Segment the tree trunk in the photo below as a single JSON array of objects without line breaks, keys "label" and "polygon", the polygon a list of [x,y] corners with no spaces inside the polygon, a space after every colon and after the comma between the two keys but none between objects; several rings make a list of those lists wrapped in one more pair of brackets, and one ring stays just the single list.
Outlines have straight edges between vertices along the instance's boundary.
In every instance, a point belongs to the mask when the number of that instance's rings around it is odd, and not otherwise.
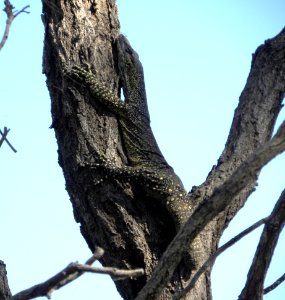
[{"label": "tree trunk", "polygon": [[0,300],[6,300],[11,299],[11,295],[12,296],[8,285],[8,281],[7,277],[6,266],[3,261],[0,260]]},{"label": "tree trunk", "polygon": [[52,102],[52,126],[55,131],[59,149],[59,163],[63,170],[66,181],[66,187],[72,202],[76,221],[81,224],[81,231],[92,252],[98,244],[106,253],[101,261],[103,265],[124,268],[145,268],[146,276],[140,278],[116,281],[116,285],[122,296],[126,299],[133,299],[138,292],[144,285],[154,266],[171,240],[174,236],[174,229],[173,224],[169,224],[167,211],[137,192],[136,198],[130,185],[111,180],[106,180],[100,185],[94,185],[105,175],[97,171],[82,167],[86,157],[95,151],[105,153],[106,157],[114,160],[119,165],[123,165],[126,160],[121,144],[116,117],[97,103],[92,103],[91,98],[85,91],[80,94],[65,82],[63,68],[67,65],[84,65],[94,70],[100,81],[107,83],[114,94],[118,93],[119,80],[116,68],[116,55],[114,51],[114,43],[119,34],[119,24],[115,2],[111,0],[101,0],[91,5],[89,1],[57,1],[51,7],[47,2],[43,1],[44,22],[46,30],[45,38],[44,61],[43,65]]},{"label": "tree trunk", "polygon": [[[43,67],[52,101],[52,127],[54,128],[58,144],[59,163],[63,170],[66,182],[66,187],[73,205],[75,220],[80,223],[82,234],[92,252],[96,246],[102,247],[106,253],[100,262],[104,265],[125,268],[144,268],[146,275],[140,278],[115,281],[118,290],[124,299],[134,299],[138,293],[146,283],[159,259],[175,235],[175,228],[173,222],[169,221],[169,215],[164,207],[145,194],[143,189],[122,181],[105,178],[105,174],[101,170],[86,167],[86,162],[92,153],[100,153],[120,166],[128,165],[116,117],[103,106],[93,101],[89,91],[83,88],[75,88],[75,84],[65,76],[64,69],[76,65],[91,69],[98,79],[112,90],[115,95],[120,95],[120,90],[115,43],[120,31],[116,5],[114,0],[103,0],[93,1],[81,0],[71,1],[57,0],[52,3],[43,0],[43,21],[45,26],[44,57]],[[253,58],[251,71],[245,88],[240,98],[226,146],[216,166],[214,166],[207,179],[202,185],[193,189],[189,194],[194,206],[198,206],[240,166],[243,161],[271,136],[274,124],[281,107],[282,96],[285,89],[283,79],[280,75],[284,70],[275,68],[279,63],[272,59],[271,64],[268,59],[280,54],[284,31],[278,37],[259,48]],[[221,234],[230,221],[244,204],[249,195],[253,190],[256,182],[252,180],[225,211],[207,225],[197,238],[202,248],[197,268],[215,251]],[[171,299],[172,294],[185,286],[192,273],[187,264],[183,261],[178,267],[172,279],[162,293],[161,299]],[[200,279],[193,290],[187,295],[186,299],[211,299],[210,282],[210,269]]]}]

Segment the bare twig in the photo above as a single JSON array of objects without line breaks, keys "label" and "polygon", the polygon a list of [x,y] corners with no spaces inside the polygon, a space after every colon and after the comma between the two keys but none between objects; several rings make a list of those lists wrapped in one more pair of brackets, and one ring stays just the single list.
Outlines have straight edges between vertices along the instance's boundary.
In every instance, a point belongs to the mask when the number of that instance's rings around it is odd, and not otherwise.
[{"label": "bare twig", "polygon": [[153,272],[151,277],[143,288],[139,293],[136,300],[154,299],[158,299],[162,291],[171,278],[174,271],[192,242],[202,229],[221,212],[228,207],[238,194],[247,186],[248,182],[254,182],[263,166],[279,154],[285,150],[285,121],[284,121],[273,138],[268,142],[259,148],[243,163],[236,170],[229,179],[225,181],[222,185],[214,190],[213,194],[200,205],[181,229],[170,244],[158,263]]},{"label": "bare twig", "polygon": [[266,223],[269,218],[269,217],[260,220],[255,223],[237,235],[229,241],[222,246],[218,248],[216,252],[211,256],[206,261],[202,266],[195,274],[188,285],[187,286],[184,290],[174,295],[173,300],[176,300],[181,299],[192,289],[199,278],[209,267],[213,265],[217,257],[222,253],[241,239],[251,232],[256,229],[263,224]]},{"label": "bare twig", "polygon": [[12,150],[12,151],[16,153],[18,151],[11,145],[12,144],[8,141],[7,136],[9,132],[11,130],[6,127],[4,127],[4,131],[3,133],[0,129],[0,135],[2,136],[0,140],[0,148],[5,140],[6,142]]},{"label": "bare twig", "polygon": [[285,281],[285,273],[280,277],[272,284],[263,290],[263,294],[266,294],[270,292],[278,286],[284,281]]},{"label": "bare twig", "polygon": [[11,25],[14,19],[21,13],[30,13],[30,12],[26,10],[31,6],[28,5],[24,7],[19,11],[14,11],[13,13],[14,7],[10,2],[9,0],[4,0],[5,8],[2,10],[6,13],[7,17],[5,30],[1,41],[0,44],[0,50],[2,49],[6,42],[8,38]]},{"label": "bare twig", "polygon": [[0,147],[1,147],[4,141],[5,141],[8,134],[10,130],[11,129],[9,129],[6,127],[4,127],[4,131],[3,133],[0,129],[0,135],[1,133],[2,137],[0,141]]},{"label": "bare twig", "polygon": [[[75,280],[79,277],[85,272],[81,271],[78,271],[69,275],[65,278],[61,280],[48,292],[47,296],[49,299],[53,291],[57,290]],[[95,250],[95,251],[91,258],[88,259],[85,263],[85,265],[91,265],[97,260],[104,255],[104,250],[98,246]]]},{"label": "bare twig", "polygon": [[61,271],[46,281],[42,283],[36,285],[30,288],[20,292],[12,297],[12,300],[25,300],[32,299],[37,297],[44,296],[50,299],[52,292],[62,287],[67,284],[76,279],[84,273],[87,272],[103,274],[107,274],[118,279],[132,278],[140,276],[144,274],[143,269],[139,269],[127,270],[114,268],[110,267],[97,268],[89,266],[95,261],[101,257],[104,253],[103,249],[98,247],[92,257],[86,261],[84,265],[77,263],[71,263],[65,268]]}]

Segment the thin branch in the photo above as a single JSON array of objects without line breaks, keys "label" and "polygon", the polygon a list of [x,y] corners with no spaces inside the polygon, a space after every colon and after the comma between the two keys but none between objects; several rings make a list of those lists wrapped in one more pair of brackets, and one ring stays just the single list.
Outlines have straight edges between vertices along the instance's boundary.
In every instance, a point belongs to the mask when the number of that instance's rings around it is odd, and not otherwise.
[{"label": "thin branch", "polygon": [[42,283],[36,285],[30,288],[20,292],[12,297],[12,300],[25,300],[32,299],[38,297],[44,296],[50,299],[52,292],[64,286],[73,281],[86,272],[96,273],[103,274],[108,274],[117,279],[134,278],[143,275],[144,273],[143,269],[126,270],[109,267],[97,268],[89,266],[100,258],[104,253],[103,249],[97,247],[96,251],[92,257],[86,261],[85,265],[74,263],[69,264],[68,266],[58,273],[46,281]]},{"label": "thin branch", "polygon": [[269,217],[260,220],[255,223],[234,237],[222,246],[218,248],[216,252],[211,256],[206,261],[202,266],[195,274],[186,288],[182,291],[178,293],[173,296],[173,300],[177,300],[182,298],[187,295],[188,292],[192,289],[199,278],[207,269],[213,265],[217,257],[230,247],[248,234],[256,229],[268,221]]},{"label": "thin branch", "polygon": [[6,13],[7,17],[6,24],[4,32],[2,39],[0,43],[0,50],[3,48],[8,38],[12,22],[20,13],[30,13],[30,12],[26,10],[31,6],[28,5],[24,7],[19,11],[14,11],[13,13],[14,7],[10,2],[9,0],[4,0],[5,8],[2,10]]},{"label": "thin branch", "polygon": [[278,286],[284,281],[285,281],[285,273],[280,277],[272,284],[263,290],[263,294],[266,294],[270,292]]},{"label": "thin branch", "polygon": [[14,14],[14,18],[15,18],[21,13],[25,13],[29,14],[30,12],[26,10],[31,6],[27,5],[24,7],[19,11],[15,11]]},{"label": "thin branch", "polygon": [[141,269],[134,269],[130,270],[124,269],[119,269],[111,267],[109,267],[97,268],[86,265],[82,265],[77,263],[74,263],[70,265],[71,269],[73,269],[77,271],[95,273],[111,275],[113,277],[118,280],[119,277],[119,281],[120,280],[128,278],[133,278],[144,275],[144,270],[140,268]]},{"label": "thin branch", "polygon": [[228,207],[239,193],[247,186],[249,182],[255,182],[260,171],[269,161],[285,150],[285,120],[273,138],[255,151],[247,160],[238,167],[231,177],[226,180],[222,185],[214,190],[213,194],[200,205],[181,229],[170,244],[155,268],[151,277],[137,296],[136,300],[143,300],[147,299],[151,300],[158,299],[162,291],[170,280],[174,271],[194,239],[203,229],[207,224]]},{"label": "thin branch", "polygon": [[[57,290],[75,280],[83,274],[85,272],[78,271],[69,275],[65,278],[61,280],[52,288],[50,290],[47,294],[47,297],[50,298],[53,291]],[[104,255],[104,250],[98,246],[95,250],[94,254],[85,262],[85,265],[91,265],[97,260]]]},{"label": "thin branch", "polygon": [[238,299],[240,300],[253,299],[262,299],[264,282],[267,271],[270,265],[271,260],[280,234],[285,224],[285,188],[274,208],[269,221],[265,224],[254,258],[247,276],[247,280],[245,286],[240,295]]},{"label": "thin branch", "polygon": [[5,140],[5,142],[6,142],[15,154],[18,151],[11,145],[12,144],[8,141],[7,136],[9,132],[11,130],[6,127],[4,127],[4,131],[3,133],[0,129],[0,135],[2,136],[0,140],[0,148]]},{"label": "thin branch", "polygon": [[0,135],[1,133],[2,137],[0,141],[0,147],[1,147],[4,141],[7,140],[6,138],[10,130],[11,129],[9,129],[6,127],[4,127],[4,131],[3,133],[0,129]]}]

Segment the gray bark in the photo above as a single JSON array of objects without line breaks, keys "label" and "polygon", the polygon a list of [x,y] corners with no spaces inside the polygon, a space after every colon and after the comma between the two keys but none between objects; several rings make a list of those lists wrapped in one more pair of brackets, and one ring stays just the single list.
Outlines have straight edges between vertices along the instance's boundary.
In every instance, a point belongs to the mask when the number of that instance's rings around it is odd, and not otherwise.
[{"label": "gray bark", "polygon": [[6,266],[3,261],[0,260],[0,300],[6,300],[11,299],[11,293],[8,284],[7,274],[6,270]]},{"label": "gray bark", "polygon": [[70,86],[66,85],[63,73],[63,65],[88,65],[97,75],[100,80],[105,83],[117,94],[119,81],[115,64],[116,57],[113,52],[114,42],[119,33],[119,26],[116,6],[114,1],[108,0],[102,0],[91,6],[89,1],[55,1],[51,7],[48,2],[43,1],[43,17],[46,29],[43,67],[52,101],[52,123],[58,143],[59,163],[63,170],[66,181],[66,187],[72,202],[76,221],[80,223],[82,233],[92,252],[98,244],[106,253],[101,261],[103,265],[121,268],[132,268],[143,267],[146,271],[146,276],[132,280],[117,281],[116,285],[122,296],[126,299],[133,299],[138,292],[144,285],[154,266],[171,240],[174,236],[174,227],[168,219],[168,214],[165,209],[143,195],[142,191],[135,190],[132,186],[111,180],[106,180],[100,185],[95,185],[94,181],[100,180],[105,175],[92,169],[82,168],[85,158],[93,151],[104,153],[106,157],[112,159],[118,164],[124,165],[126,159],[122,149],[116,118],[102,106],[91,101],[86,90],[81,94]]},{"label": "gray bark", "polygon": [[265,225],[253,260],[252,265],[249,271],[246,284],[241,294],[238,299],[240,300],[253,299],[263,299],[264,290],[264,286],[265,277],[271,261],[275,247],[277,243],[280,233],[284,227],[285,221],[285,190],[284,190],[275,206],[270,218],[269,222]]}]

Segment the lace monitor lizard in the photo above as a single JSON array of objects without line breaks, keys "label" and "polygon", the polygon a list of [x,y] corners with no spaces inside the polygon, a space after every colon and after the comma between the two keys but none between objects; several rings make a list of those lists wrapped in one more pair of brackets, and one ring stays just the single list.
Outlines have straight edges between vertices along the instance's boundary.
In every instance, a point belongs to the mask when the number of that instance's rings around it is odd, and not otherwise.
[{"label": "lace monitor lizard", "polygon": [[[150,124],[150,118],[148,110],[144,79],[143,68],[138,55],[133,49],[127,39],[123,35],[119,35],[117,42],[118,66],[119,75],[125,98],[125,101],[116,96],[104,85],[99,82],[94,74],[78,66],[74,66],[66,69],[66,75],[88,88],[95,100],[100,102],[116,115],[121,129],[123,142],[127,157],[129,162],[129,166],[119,167],[99,154],[97,160],[96,167],[105,169],[109,176],[116,178],[126,178],[133,180],[142,185],[146,193],[158,200],[164,205],[172,217],[177,231],[186,221],[192,212],[190,201],[180,179],[175,173],[172,167],[167,163],[158,146],[152,131]],[[191,248],[198,248],[195,244]],[[191,261],[195,264],[192,256]]]}]

